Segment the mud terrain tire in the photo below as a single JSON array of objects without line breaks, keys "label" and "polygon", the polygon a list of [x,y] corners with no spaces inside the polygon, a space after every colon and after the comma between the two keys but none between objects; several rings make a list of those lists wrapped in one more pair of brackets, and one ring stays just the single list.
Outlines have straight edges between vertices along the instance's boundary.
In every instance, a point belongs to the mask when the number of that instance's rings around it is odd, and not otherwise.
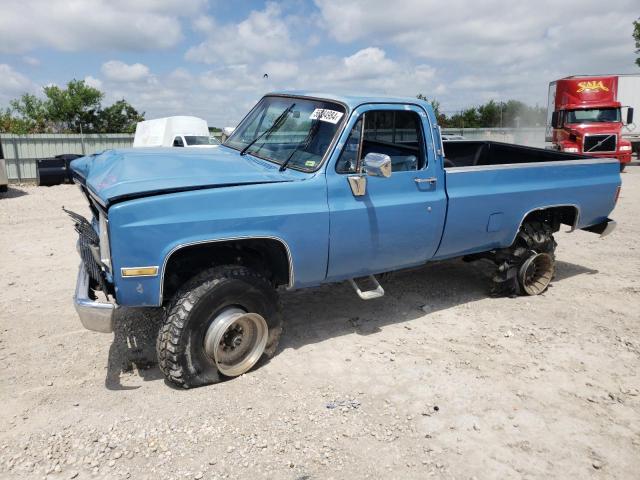
[{"label": "mud terrain tire", "polygon": [[538,294],[543,293],[546,289],[546,285],[540,289],[525,288],[522,282],[521,269],[528,259],[538,254],[547,254],[551,262],[548,281],[552,278],[555,266],[555,253],[556,243],[553,236],[553,228],[545,222],[525,222],[521,227],[513,244],[508,248],[497,250],[493,259],[497,267],[492,280],[491,295],[496,296],[506,296],[529,295],[534,291]]},{"label": "mud terrain tire", "polygon": [[225,311],[241,309],[249,314],[256,314],[267,323],[266,344],[262,343],[256,359],[262,356],[272,357],[276,350],[282,331],[282,320],[277,292],[269,282],[260,274],[244,266],[229,265],[211,268],[195,276],[178,291],[167,311],[164,322],[159,332],[156,344],[159,366],[168,381],[181,388],[191,388],[216,383],[225,378],[221,373],[213,356],[205,350],[205,337],[213,324]]}]

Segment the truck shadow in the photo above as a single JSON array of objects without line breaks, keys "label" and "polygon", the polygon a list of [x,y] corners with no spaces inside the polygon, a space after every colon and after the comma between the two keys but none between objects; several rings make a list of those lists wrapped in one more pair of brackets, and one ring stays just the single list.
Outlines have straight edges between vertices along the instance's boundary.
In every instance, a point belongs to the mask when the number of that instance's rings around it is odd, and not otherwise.
[{"label": "truck shadow", "polygon": [[139,386],[126,386],[122,384],[122,376],[135,373],[145,381],[163,379],[163,375],[158,368],[155,347],[156,337],[161,324],[163,313],[163,309],[133,309],[121,308],[116,311],[114,322],[114,338],[109,351],[107,370],[105,381],[105,387],[110,390],[129,390],[139,388]]},{"label": "truck shadow", "polygon": [[[393,274],[380,280],[387,294],[379,300],[361,301],[347,283],[334,284],[282,294],[285,329],[278,352],[288,348],[298,348],[330,338],[349,334],[370,335],[377,333],[383,326],[415,320],[427,314],[487,298],[493,267],[487,262],[466,263],[459,260],[432,263],[420,268]],[[105,387],[110,390],[128,390],[140,387],[123,385],[123,377],[137,374],[143,381],[164,379],[157,365],[155,344],[163,313],[163,309],[130,309],[120,308],[114,322],[114,338],[109,353]],[[567,262],[557,261],[555,283],[578,275],[599,273],[595,270]],[[505,303],[511,299],[504,298]]]},{"label": "truck shadow", "polygon": [[[347,283],[331,285],[288,293],[282,296],[285,319],[285,331],[280,344],[280,351],[291,347],[295,349],[330,338],[349,334],[368,335],[375,334],[387,325],[412,321],[434,312],[489,298],[490,279],[493,273],[493,265],[485,261],[466,263],[459,260],[432,263],[417,269],[395,273],[387,279],[382,278],[380,282],[385,289],[385,297],[363,302]],[[598,271],[567,262],[557,261],[554,283],[579,275],[599,273]],[[499,301],[510,302],[510,298],[503,298]]]}]

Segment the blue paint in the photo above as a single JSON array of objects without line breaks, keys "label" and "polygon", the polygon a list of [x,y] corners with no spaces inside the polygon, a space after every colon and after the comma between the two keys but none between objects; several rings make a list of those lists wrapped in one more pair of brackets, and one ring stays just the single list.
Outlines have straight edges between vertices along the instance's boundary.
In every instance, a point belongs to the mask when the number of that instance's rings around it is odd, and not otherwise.
[{"label": "blue paint", "polygon": [[504,215],[501,211],[500,213],[494,213],[489,216],[489,220],[487,224],[487,232],[497,232],[502,229]]},{"label": "blue paint", "polygon": [[[551,205],[577,205],[580,210],[579,229],[605,220],[613,208],[615,191],[621,183],[617,163],[579,164],[560,162],[506,168],[457,170],[445,173],[434,112],[427,103],[414,99],[342,97],[323,94],[309,95],[342,102],[348,111],[337,139],[317,172],[309,173],[288,169],[280,173],[278,166],[223,146],[216,149],[137,149],[109,151],[74,161],[72,167],[76,176],[108,210],[112,269],[119,304],[133,307],[160,304],[162,270],[157,277],[121,278],[121,267],[158,266],[162,269],[170,253],[178,246],[195,242],[242,237],[274,237],[286,243],[292,256],[295,289],[372,273],[378,273],[510,245],[526,213],[534,209]],[[424,169],[393,172],[390,178],[367,177],[367,195],[354,197],[345,174],[336,173],[336,163],[353,125],[367,110],[414,110],[421,120],[425,147]],[[415,179],[434,178],[436,183],[417,183]]]}]

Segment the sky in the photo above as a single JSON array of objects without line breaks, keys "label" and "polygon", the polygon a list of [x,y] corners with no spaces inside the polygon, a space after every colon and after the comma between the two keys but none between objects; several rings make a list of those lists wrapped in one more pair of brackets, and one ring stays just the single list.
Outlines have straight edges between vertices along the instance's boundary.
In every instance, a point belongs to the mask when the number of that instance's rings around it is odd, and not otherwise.
[{"label": "sky", "polygon": [[81,79],[105,92],[105,104],[124,98],[150,118],[173,115],[195,115],[206,119],[210,126],[234,126],[263,94],[277,90],[307,90],[340,93],[414,96],[419,93],[438,100],[446,113],[489,101],[515,99],[531,104],[546,105],[548,82],[571,74],[640,73],[635,60],[632,22],[640,16],[637,0],[535,0],[447,0],[286,0],[281,2],[196,0],[2,0],[0,11],[0,107],[7,107],[10,100],[25,92],[41,94],[43,85],[63,85],[71,79]]}]

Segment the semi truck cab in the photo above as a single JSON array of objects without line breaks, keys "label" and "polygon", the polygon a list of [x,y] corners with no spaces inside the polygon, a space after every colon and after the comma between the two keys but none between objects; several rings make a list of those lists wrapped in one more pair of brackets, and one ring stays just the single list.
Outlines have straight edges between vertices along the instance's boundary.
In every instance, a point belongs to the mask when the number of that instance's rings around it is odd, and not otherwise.
[{"label": "semi truck cab", "polygon": [[632,145],[630,141],[622,138],[627,125],[633,125],[633,107],[622,105],[618,100],[618,76],[601,76],[599,77],[568,77],[550,83],[547,128],[547,141],[552,141],[554,149],[569,153],[581,153],[594,156],[619,159],[621,172],[632,159]]}]

